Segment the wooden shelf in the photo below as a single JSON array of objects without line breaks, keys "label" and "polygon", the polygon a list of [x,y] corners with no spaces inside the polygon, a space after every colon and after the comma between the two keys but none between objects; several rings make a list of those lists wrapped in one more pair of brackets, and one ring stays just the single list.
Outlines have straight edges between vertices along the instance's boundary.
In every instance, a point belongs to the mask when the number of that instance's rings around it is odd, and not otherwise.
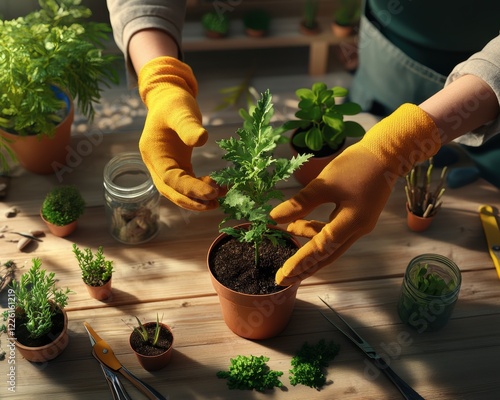
[{"label": "wooden shelf", "polygon": [[183,32],[183,48],[184,52],[193,51],[217,51],[240,49],[277,48],[290,47],[309,47],[309,75],[321,75],[326,73],[329,49],[331,45],[349,44],[354,45],[357,39],[355,36],[347,38],[340,38],[333,35],[330,26],[329,19],[320,21],[322,32],[317,35],[303,35],[299,30],[300,18],[281,18],[272,20],[269,34],[261,38],[254,38],[246,36],[242,20],[231,21],[229,33],[227,37],[220,39],[206,38],[202,25],[198,22],[186,22]]}]

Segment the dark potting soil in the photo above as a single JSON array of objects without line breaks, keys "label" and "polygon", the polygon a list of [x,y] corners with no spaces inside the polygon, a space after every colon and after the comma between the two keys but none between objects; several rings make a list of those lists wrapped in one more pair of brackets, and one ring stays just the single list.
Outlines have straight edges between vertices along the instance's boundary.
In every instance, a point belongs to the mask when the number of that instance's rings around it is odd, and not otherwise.
[{"label": "dark potting soil", "polygon": [[30,337],[30,332],[27,330],[26,325],[27,320],[24,315],[16,314],[15,327],[15,333],[17,341],[22,344],[29,347],[38,347],[46,345],[52,342],[60,335],[63,330],[64,326],[64,317],[63,313],[59,311],[52,318],[52,327],[51,331],[47,334],[38,338],[34,338]]},{"label": "dark potting soil", "polygon": [[275,280],[275,275],[278,270],[285,262],[289,258],[298,250],[293,242],[287,242],[286,246],[274,246],[269,240],[265,240],[260,246],[259,257],[259,266],[255,265],[254,247],[251,243],[241,242],[230,236],[220,242],[212,251],[210,255],[209,264],[214,277],[225,286],[235,291],[248,294],[267,294],[276,292],[284,289],[284,287],[276,285]]},{"label": "dark potting soil", "polygon": [[[163,327],[160,327],[160,331],[159,338],[156,344],[153,347],[152,340],[149,340],[146,342],[143,341],[141,336],[138,332],[134,330],[130,338],[130,343],[132,348],[137,352],[144,355],[149,356],[155,356],[163,353],[171,347],[173,339],[172,333],[167,329]],[[148,333],[149,338],[154,338],[156,323],[146,324],[145,327]]]}]

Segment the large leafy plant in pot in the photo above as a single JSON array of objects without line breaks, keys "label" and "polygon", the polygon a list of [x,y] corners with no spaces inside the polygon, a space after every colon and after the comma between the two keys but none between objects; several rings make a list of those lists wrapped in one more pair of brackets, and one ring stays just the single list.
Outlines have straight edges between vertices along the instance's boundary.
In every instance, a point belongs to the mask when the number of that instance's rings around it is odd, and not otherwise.
[{"label": "large leafy plant in pot", "polygon": [[[274,111],[269,90],[261,96],[251,114],[241,109],[240,113],[244,119],[243,127],[236,132],[239,137],[220,140],[218,144],[225,152],[223,158],[229,162],[227,167],[212,174],[212,178],[220,185],[227,187],[227,194],[220,198],[220,206],[226,215],[219,227],[221,233],[210,246],[207,261],[213,285],[219,296],[224,319],[229,328],[240,336],[253,339],[262,339],[274,336],[281,332],[288,322],[292,312],[298,284],[287,287],[277,286],[275,282],[276,271],[283,265],[284,261],[296,252],[299,244],[284,231],[276,227],[276,223],[269,216],[272,200],[281,200],[284,195],[275,187],[278,182],[291,176],[293,172],[308,159],[310,155],[301,155],[287,159],[273,157],[273,151],[282,138],[280,128],[274,128],[269,124]],[[230,220],[233,226],[226,226]]]},{"label": "large leafy plant in pot", "polygon": [[[53,173],[65,163],[68,149],[73,113],[73,98],[83,115],[92,120],[94,113],[93,103],[100,99],[103,88],[118,82],[118,75],[114,67],[118,57],[103,53],[104,40],[108,39],[110,28],[108,24],[85,21],[92,14],[89,8],[80,5],[80,0],[39,0],[40,9],[17,19],[0,21],[0,149],[8,149],[1,158],[4,169],[12,162],[8,157],[16,159],[24,168],[37,173]],[[58,130],[59,125],[65,128],[64,133]]]},{"label": "large leafy plant in pot", "polygon": [[344,116],[352,116],[362,112],[359,104],[347,101],[341,102],[348,94],[348,90],[339,86],[328,88],[324,82],[316,82],[310,88],[300,88],[295,91],[299,100],[298,109],[294,115],[297,119],[285,122],[282,127],[286,130],[294,130],[291,139],[293,153],[311,153],[315,156],[306,164],[296,171],[294,175],[297,180],[304,185],[317,176],[322,169],[328,164],[343,147],[348,137],[362,137],[366,131],[357,121],[344,120]]}]

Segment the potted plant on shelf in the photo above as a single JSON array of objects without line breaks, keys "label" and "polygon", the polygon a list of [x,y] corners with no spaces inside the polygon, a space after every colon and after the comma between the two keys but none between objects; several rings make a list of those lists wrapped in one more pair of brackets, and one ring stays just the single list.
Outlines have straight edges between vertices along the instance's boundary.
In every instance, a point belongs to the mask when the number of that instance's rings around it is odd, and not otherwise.
[{"label": "potted plant on shelf", "polygon": [[229,29],[230,22],[229,18],[226,13],[211,11],[213,12],[208,12],[202,15],[201,22],[205,32],[205,35],[210,38],[223,38],[227,36]]},{"label": "potted plant on shelf", "polygon": [[340,38],[344,38],[353,35],[357,26],[358,25],[361,13],[361,5],[359,0],[341,0],[339,8],[335,10],[333,19],[332,24],[332,31],[334,35]]},{"label": "potted plant on shelf", "polygon": [[[220,140],[217,144],[227,153],[222,157],[230,163],[227,167],[212,174],[212,179],[220,185],[227,188],[227,192],[220,200],[220,206],[226,216],[221,222],[219,228],[221,233],[210,246],[207,257],[207,263],[213,286],[218,295],[224,319],[228,327],[239,336],[252,339],[263,339],[277,335],[285,328],[293,310],[298,284],[285,287],[276,286],[275,275],[277,271],[289,257],[295,253],[299,245],[287,232],[278,228],[269,215],[272,200],[281,199],[284,195],[275,187],[278,182],[287,178],[308,159],[310,155],[299,155],[290,159],[275,159],[272,153],[282,137],[280,128],[274,128],[269,124],[274,111],[269,89],[260,98],[251,114],[242,109],[240,113],[244,120],[243,127],[238,129],[236,133],[239,137]],[[237,226],[223,227],[229,220]]]},{"label": "potted plant on shelf", "polygon": [[[67,156],[74,110],[73,99],[77,99],[77,105],[82,114],[92,120],[94,113],[93,103],[99,100],[103,87],[118,82],[118,75],[112,65],[118,57],[103,53],[104,43],[111,30],[107,24],[84,21],[92,14],[89,8],[79,5],[80,0],[39,0],[41,8],[17,19],[0,21],[0,111],[0,149],[10,148],[11,153],[24,168],[32,172],[46,174],[55,172],[65,164]],[[1,156],[5,162],[6,156]]]},{"label": "potted plant on shelf", "polygon": [[85,206],[85,202],[78,188],[73,185],[61,185],[54,188],[47,193],[42,204],[40,215],[42,219],[46,224],[52,234],[59,237],[64,237],[70,235],[77,227],[77,221],[84,212]]},{"label": "potted plant on shelf", "polygon": [[243,23],[246,34],[251,37],[262,37],[267,35],[269,31],[271,20],[271,16],[266,10],[262,9],[255,9],[247,12],[243,17]]},{"label": "potted plant on shelf", "polygon": [[300,32],[306,35],[316,35],[320,33],[321,29],[317,19],[318,7],[318,0],[306,0],[305,2],[304,15],[302,20],[300,24]]},{"label": "potted plant on shelf", "polygon": [[112,295],[112,283],[113,261],[106,260],[104,255],[102,246],[98,247],[98,251],[94,253],[91,248],[87,248],[82,251],[74,242],[73,247],[73,253],[74,253],[82,273],[82,279],[86,286],[90,296],[98,300],[106,300]]},{"label": "potted plant on shelf", "polygon": [[324,82],[316,82],[310,88],[301,88],[295,91],[299,101],[298,110],[295,114],[296,120],[286,121],[282,127],[286,130],[294,130],[291,139],[292,151],[296,154],[311,153],[315,156],[294,173],[294,177],[302,184],[305,185],[315,178],[324,167],[337,155],[344,145],[347,137],[360,137],[364,135],[365,131],[361,125],[354,121],[344,121],[344,115],[352,116],[361,112],[361,107],[355,102],[344,102],[339,104],[338,99],[347,97],[348,89],[337,86],[329,89]]},{"label": "potted plant on shelf", "polygon": [[156,322],[141,323],[138,317],[135,316],[138,326],[134,327],[129,339],[129,343],[137,358],[142,367],[148,371],[155,371],[164,368],[170,362],[173,350],[174,337],[171,328],[160,321],[157,314]]},{"label": "potted plant on shelf", "polygon": [[434,217],[441,207],[447,170],[446,166],[442,169],[439,180],[433,189],[432,184],[432,180],[434,167],[432,158],[426,162],[416,165],[407,175],[405,189],[406,194],[407,224],[410,229],[417,232],[425,231],[430,225]]},{"label": "potted plant on shelf", "polygon": [[68,295],[71,291],[68,287],[64,290],[56,287],[55,274],[41,268],[42,263],[39,258],[35,258],[29,271],[22,274],[19,281],[13,280],[11,284],[15,301],[15,308],[11,313],[9,309],[9,319],[16,329],[8,332],[15,340],[15,346],[24,358],[32,362],[46,362],[56,357],[67,347],[69,340],[67,329],[68,318],[64,309],[68,301]]}]

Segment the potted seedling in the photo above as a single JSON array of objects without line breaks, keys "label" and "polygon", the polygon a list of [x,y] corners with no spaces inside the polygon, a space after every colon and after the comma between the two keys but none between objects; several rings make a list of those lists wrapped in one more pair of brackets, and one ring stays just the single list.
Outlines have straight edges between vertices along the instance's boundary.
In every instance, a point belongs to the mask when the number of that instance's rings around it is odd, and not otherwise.
[{"label": "potted seedling", "polygon": [[157,314],[156,322],[148,322],[143,324],[136,316],[137,326],[133,330],[129,339],[129,343],[143,369],[150,371],[155,371],[164,368],[170,361],[172,355],[174,338],[171,328],[167,325],[161,322]]},{"label": "potted seedling", "polygon": [[47,193],[42,204],[41,211],[41,217],[53,235],[60,237],[65,237],[72,233],[77,227],[77,221],[84,212],[85,206],[85,202],[78,188],[73,185],[63,185],[55,187]]},{"label": "potted seedling", "polygon": [[348,137],[362,137],[366,130],[357,122],[344,120],[344,116],[353,116],[362,111],[358,103],[339,101],[347,96],[348,90],[342,87],[336,86],[329,89],[324,82],[316,82],[310,88],[300,88],[295,92],[299,100],[298,109],[295,114],[296,120],[287,121],[282,127],[286,130],[293,130],[291,138],[292,151],[296,154],[311,153],[315,156],[293,174],[302,185],[307,185],[342,149]]},{"label": "potted seedling", "polygon": [[294,254],[299,246],[286,232],[276,227],[276,223],[270,218],[269,213],[272,208],[271,201],[282,199],[283,195],[275,186],[278,182],[287,178],[308,159],[310,155],[301,155],[287,159],[273,157],[273,151],[281,139],[281,127],[275,128],[271,126],[270,121],[274,111],[269,89],[260,98],[251,114],[242,109],[240,113],[244,120],[243,127],[236,131],[238,138],[233,137],[219,141],[218,144],[225,152],[223,159],[229,163],[227,167],[212,174],[212,179],[221,186],[227,187],[227,194],[220,198],[220,206],[226,216],[219,226],[220,234],[209,248],[207,262],[213,285],[219,297],[225,322],[232,331],[243,337],[257,339],[275,336],[284,329],[291,315],[297,290],[298,284],[285,287],[276,286],[275,275],[277,271],[290,256]]},{"label": "potted seedling", "polygon": [[98,300],[106,300],[112,295],[112,284],[113,262],[106,259],[103,253],[103,248],[101,245],[94,254],[91,248],[89,248],[82,250],[74,243],[73,246],[73,250],[82,274],[82,279],[86,286],[90,296]]},{"label": "potted seedling", "polygon": [[45,362],[57,357],[66,347],[69,341],[67,330],[68,319],[64,309],[68,301],[68,296],[71,292],[69,288],[63,289],[56,287],[55,273],[41,269],[42,261],[38,258],[34,258],[30,269],[21,275],[19,281],[15,280],[11,283],[15,301],[15,310],[8,313],[15,330],[8,332],[15,340],[16,347],[26,360],[34,362]]},{"label": "potted seedling", "polygon": [[359,0],[341,0],[339,8],[335,10],[333,19],[332,24],[332,31],[334,35],[338,37],[343,38],[353,35],[357,26],[358,25],[361,13],[361,5]]},{"label": "potted seedling", "polygon": [[229,29],[230,20],[227,13],[211,11],[206,13],[202,15],[201,22],[203,27],[205,31],[206,36],[210,38],[222,38],[227,36]]},{"label": "potted seedling", "polygon": [[256,38],[265,36],[268,34],[271,22],[271,16],[266,10],[262,9],[255,9],[247,12],[243,17],[243,23],[246,34],[251,37],[256,37]]},{"label": "potted seedling", "polygon": [[79,4],[81,0],[38,0],[41,8],[17,19],[0,21],[0,94],[0,150],[8,148],[10,153],[0,152],[4,164],[13,156],[26,169],[32,172],[45,174],[55,172],[65,164],[70,140],[70,130],[74,114],[73,100],[77,101],[78,110],[91,121],[94,114],[94,103],[100,99],[103,88],[118,81],[118,74],[114,67],[116,56],[102,53],[111,30],[108,24],[86,21],[91,15],[90,9]]},{"label": "potted seedling", "polygon": [[407,204],[406,203],[407,213],[407,223],[409,228],[414,231],[419,232],[426,230],[430,225],[433,219],[442,206],[442,197],[445,191],[444,187],[447,171],[447,166],[442,169],[439,180],[434,187],[432,182],[434,168],[432,158],[426,162],[417,165],[407,174],[405,188]]},{"label": "potted seedling", "polygon": [[304,8],[304,15],[302,20],[300,24],[300,30],[303,34],[308,35],[316,35],[320,33],[321,29],[317,19],[318,9],[318,0],[306,0]]}]

